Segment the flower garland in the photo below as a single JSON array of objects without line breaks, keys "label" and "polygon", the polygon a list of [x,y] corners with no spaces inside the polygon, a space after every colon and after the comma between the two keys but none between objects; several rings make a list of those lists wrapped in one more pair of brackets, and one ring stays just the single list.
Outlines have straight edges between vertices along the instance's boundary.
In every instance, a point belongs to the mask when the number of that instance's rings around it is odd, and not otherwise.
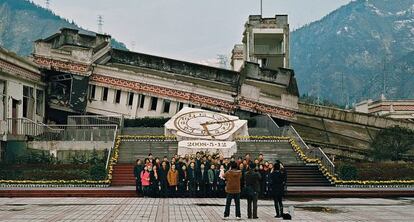
[{"label": "flower garland", "polygon": [[115,143],[113,156],[110,158],[108,166],[108,171],[107,180],[109,181],[109,185],[111,183],[113,175],[114,165],[116,165],[118,161],[119,155],[119,149],[121,142],[122,141],[121,136],[117,136]]},{"label": "flower garland", "polygon": [[110,159],[108,167],[108,172],[106,180],[35,180],[37,181],[31,180],[0,180],[0,186],[3,187],[108,187],[111,183],[113,171],[113,166],[117,163],[119,156],[119,149],[121,142],[121,138],[119,135],[116,139],[114,149],[113,155]]},{"label": "flower garland", "polygon": [[128,141],[132,140],[149,141],[176,141],[176,137],[174,136],[155,135],[154,135],[122,135],[118,137],[123,140],[128,140]]},{"label": "flower garland", "polygon": [[288,141],[289,139],[289,137],[277,136],[239,136],[241,137],[236,137],[236,141]]},{"label": "flower garland", "polygon": [[315,164],[317,164],[320,170],[323,174],[332,184],[341,185],[347,185],[368,186],[372,185],[381,187],[384,186],[388,187],[389,184],[391,186],[396,185],[414,185],[414,180],[386,180],[382,181],[368,180],[341,180],[334,175],[329,172],[327,168],[323,165],[321,160],[307,157],[299,145],[296,144],[295,140],[290,138],[289,141],[293,149],[301,159],[302,160],[306,163]]}]

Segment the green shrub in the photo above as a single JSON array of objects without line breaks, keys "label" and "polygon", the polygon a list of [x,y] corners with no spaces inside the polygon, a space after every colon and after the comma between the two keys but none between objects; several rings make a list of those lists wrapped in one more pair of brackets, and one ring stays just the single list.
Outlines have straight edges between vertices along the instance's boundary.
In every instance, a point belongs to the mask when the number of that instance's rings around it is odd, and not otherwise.
[{"label": "green shrub", "polygon": [[95,165],[91,165],[89,169],[89,175],[92,180],[101,180],[105,179],[105,178],[107,174],[104,164],[93,164]]},{"label": "green shrub", "polygon": [[339,169],[339,175],[341,179],[346,180],[354,180],[358,178],[358,172],[357,168],[353,165],[349,164],[342,164],[344,165],[340,165],[338,171]]},{"label": "green shrub", "polygon": [[402,158],[409,150],[414,148],[414,131],[410,129],[402,127],[397,126],[393,126],[388,128],[382,129],[375,137],[371,145],[372,149],[370,153],[370,157],[377,161],[389,160],[396,161],[402,160]]}]

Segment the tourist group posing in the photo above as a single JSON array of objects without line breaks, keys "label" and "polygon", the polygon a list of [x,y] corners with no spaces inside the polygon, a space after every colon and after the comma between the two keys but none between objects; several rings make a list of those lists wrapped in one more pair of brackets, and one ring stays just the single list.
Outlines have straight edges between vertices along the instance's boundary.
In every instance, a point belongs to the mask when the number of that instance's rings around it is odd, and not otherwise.
[{"label": "tourist group posing", "polygon": [[200,152],[195,155],[187,155],[183,157],[176,155],[170,159],[164,155],[163,159],[155,158],[150,154],[143,160],[138,159],[134,168],[134,174],[136,181],[136,190],[137,194],[149,197],[226,197],[226,206],[224,214],[225,219],[229,216],[231,200],[234,199],[236,208],[236,217],[240,217],[240,198],[246,198],[248,202],[248,218],[257,218],[257,202],[259,198],[273,198],[275,203],[276,217],[281,217],[283,213],[282,197],[286,189],[286,183],[287,175],[282,163],[277,160],[273,163],[264,160],[262,153],[256,159],[252,160],[250,154],[246,154],[244,158],[225,158],[220,155],[210,155]]}]

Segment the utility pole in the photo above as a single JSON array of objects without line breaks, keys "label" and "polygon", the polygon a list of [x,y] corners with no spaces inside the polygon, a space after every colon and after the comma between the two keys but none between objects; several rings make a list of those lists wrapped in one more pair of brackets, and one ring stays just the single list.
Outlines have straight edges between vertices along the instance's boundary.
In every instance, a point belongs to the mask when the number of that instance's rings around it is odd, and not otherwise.
[{"label": "utility pole", "polygon": [[46,9],[50,10],[50,0],[47,0],[45,1]]},{"label": "utility pole", "polygon": [[386,70],[387,66],[387,54],[384,55],[383,66],[383,87],[382,91],[383,91],[382,93],[385,97],[386,93],[386,74],[387,68]]},{"label": "utility pole", "polygon": [[262,18],[263,16],[263,0],[260,0],[260,14]]},{"label": "utility pole", "polygon": [[131,51],[134,51],[135,49],[136,43],[137,42],[133,41],[131,43]]},{"label": "utility pole", "polygon": [[98,25],[98,33],[102,34],[103,32],[103,28],[102,30],[103,24],[103,16],[102,15],[98,15],[98,21],[97,19]]},{"label": "utility pole", "polygon": [[228,68],[227,63],[228,65],[228,57],[226,55],[222,54],[218,54],[217,57],[218,62],[220,66],[220,68],[226,69]]}]

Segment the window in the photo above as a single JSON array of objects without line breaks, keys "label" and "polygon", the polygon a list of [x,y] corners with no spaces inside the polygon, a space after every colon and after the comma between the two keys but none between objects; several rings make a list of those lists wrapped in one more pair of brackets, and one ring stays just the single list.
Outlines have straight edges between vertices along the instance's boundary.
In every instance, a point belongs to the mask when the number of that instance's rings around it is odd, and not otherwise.
[{"label": "window", "polygon": [[163,111],[163,113],[169,113],[170,109],[170,107],[171,101],[169,100],[164,100]]},{"label": "window", "polygon": [[144,108],[145,100],[145,95],[140,95],[140,103],[139,108]]},{"label": "window", "polygon": [[151,111],[156,111],[157,107],[158,99],[157,97],[151,97],[150,110]]},{"label": "window", "polygon": [[23,117],[27,118],[32,119],[34,104],[33,89],[32,87],[24,86],[23,87]]},{"label": "window", "polygon": [[36,90],[36,114],[39,115],[43,115],[44,99],[44,94],[43,90]]},{"label": "window", "polygon": [[180,102],[179,102],[177,106],[177,112],[179,112],[182,108],[183,110],[184,104],[185,103]]},{"label": "window", "polygon": [[105,87],[103,89],[102,99],[103,101],[107,101],[108,97],[108,89],[109,88]]},{"label": "window", "polygon": [[96,87],[95,85],[90,85],[90,86],[89,90],[90,88],[89,95],[89,99],[95,99],[95,95]]},{"label": "window", "polygon": [[132,106],[133,105],[134,97],[134,93],[130,93],[132,92],[128,93],[128,106]]},{"label": "window", "polygon": [[118,104],[120,103],[121,97],[121,90],[116,90],[115,97],[115,101],[114,102]]}]

